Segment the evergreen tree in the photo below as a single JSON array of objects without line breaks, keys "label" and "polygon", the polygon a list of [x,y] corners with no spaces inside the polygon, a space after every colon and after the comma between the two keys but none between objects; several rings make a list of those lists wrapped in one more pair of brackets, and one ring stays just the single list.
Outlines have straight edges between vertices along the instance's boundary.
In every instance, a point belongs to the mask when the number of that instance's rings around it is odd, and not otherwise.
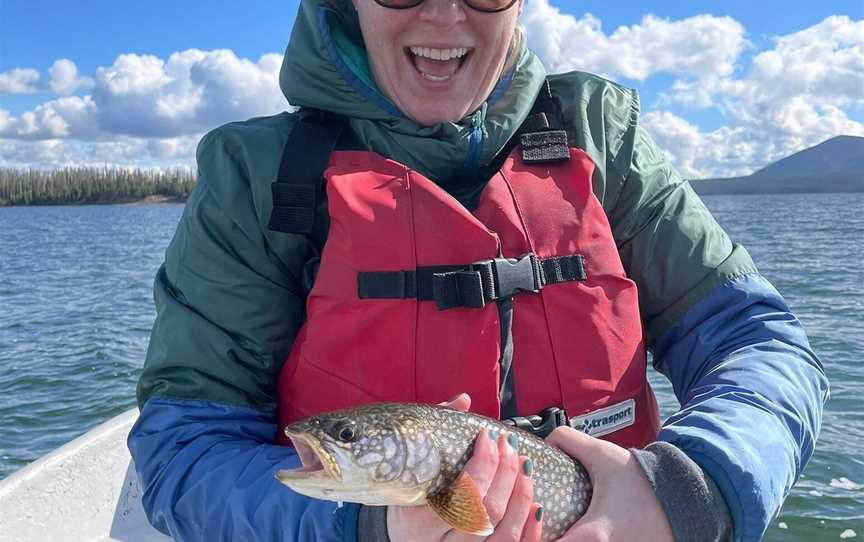
[{"label": "evergreen tree", "polygon": [[49,205],[132,202],[151,196],[160,196],[182,201],[188,197],[196,182],[196,173],[180,168],[166,170],[152,169],[152,170],[112,168],[106,167],[101,168],[89,167],[68,167],[56,170],[26,170],[0,167],[0,206],[23,205]]}]

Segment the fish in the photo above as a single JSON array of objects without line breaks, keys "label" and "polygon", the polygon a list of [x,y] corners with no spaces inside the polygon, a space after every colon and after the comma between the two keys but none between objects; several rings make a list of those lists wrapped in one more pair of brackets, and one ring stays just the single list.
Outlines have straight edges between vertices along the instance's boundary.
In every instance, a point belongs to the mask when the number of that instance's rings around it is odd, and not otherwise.
[{"label": "fish", "polygon": [[461,471],[471,456],[475,440],[480,431],[505,432],[515,436],[515,447],[519,455],[528,457],[533,463],[534,501],[543,507],[543,529],[541,541],[558,540],[587,510],[594,492],[589,474],[581,463],[532,434],[484,416],[435,405],[408,403],[373,403],[354,408],[320,414],[288,425],[284,431],[298,453],[302,466],[296,469],[280,470],[274,474],[277,480],[294,491],[313,498],[375,506],[428,506],[451,527],[470,534],[488,536],[494,531],[476,484]]}]

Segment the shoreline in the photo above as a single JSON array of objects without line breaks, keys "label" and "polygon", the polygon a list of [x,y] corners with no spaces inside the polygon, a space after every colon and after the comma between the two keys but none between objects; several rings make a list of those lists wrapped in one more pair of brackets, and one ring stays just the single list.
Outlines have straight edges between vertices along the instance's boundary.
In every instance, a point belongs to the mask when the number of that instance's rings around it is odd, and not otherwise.
[{"label": "shoreline", "polygon": [[62,201],[42,203],[26,204],[0,205],[0,209],[4,208],[21,207],[49,207],[72,206],[93,206],[116,205],[144,205],[167,204],[186,204],[187,197],[182,197],[162,195],[150,195],[142,198],[121,198],[109,200],[97,200],[69,202]]},{"label": "shoreline", "polygon": [[[185,204],[189,197],[183,197],[163,195],[151,195],[140,198],[122,198],[107,200],[99,200],[68,202],[61,201],[44,203],[20,204],[7,205],[0,203],[0,209],[20,207],[50,207],[73,206],[91,206],[124,205],[134,206],[141,205]],[[790,195],[813,194],[845,194],[864,193],[864,190],[812,190],[806,191],[792,190],[783,192],[779,191],[722,191],[700,190],[701,187],[694,187],[695,192],[701,197],[710,196],[743,196],[766,195]]]}]

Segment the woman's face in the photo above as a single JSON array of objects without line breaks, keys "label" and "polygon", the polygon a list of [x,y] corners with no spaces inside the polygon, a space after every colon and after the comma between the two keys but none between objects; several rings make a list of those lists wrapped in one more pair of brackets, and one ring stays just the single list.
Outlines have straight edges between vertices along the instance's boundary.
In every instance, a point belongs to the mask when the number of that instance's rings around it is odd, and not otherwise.
[{"label": "woman's face", "polygon": [[391,9],[380,6],[373,0],[354,0],[375,81],[379,87],[403,113],[420,124],[427,126],[447,121],[456,122],[477,109],[492,91],[501,74],[523,0],[503,12],[487,13],[471,9],[461,0],[426,0],[418,6],[408,9]]}]

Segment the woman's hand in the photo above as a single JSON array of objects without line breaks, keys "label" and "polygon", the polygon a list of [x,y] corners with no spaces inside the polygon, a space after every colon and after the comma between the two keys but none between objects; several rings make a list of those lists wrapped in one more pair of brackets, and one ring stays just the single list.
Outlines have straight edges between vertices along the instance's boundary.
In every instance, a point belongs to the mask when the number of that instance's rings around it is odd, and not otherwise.
[{"label": "woman's hand", "polygon": [[[464,469],[477,485],[491,522],[496,530],[487,538],[467,534],[452,528],[444,522],[427,506],[406,507],[390,506],[387,512],[387,523],[390,540],[402,542],[475,542],[483,539],[494,542],[515,541],[533,542],[540,539],[542,521],[537,519],[539,505],[533,502],[533,482],[525,473],[525,458],[521,458],[507,442],[506,435],[501,435],[494,441],[486,431],[481,431],[476,440],[473,454]],[[470,406],[470,397],[465,393],[443,405],[461,411],[467,411]]]},{"label": "woman's hand", "polygon": [[640,541],[649,542],[675,542],[668,520],[645,475],[635,459],[629,451],[616,445],[587,435],[569,427],[559,427],[546,440],[583,464],[588,471],[593,484],[593,497],[587,513],[559,539],[563,541],[596,542]]}]

